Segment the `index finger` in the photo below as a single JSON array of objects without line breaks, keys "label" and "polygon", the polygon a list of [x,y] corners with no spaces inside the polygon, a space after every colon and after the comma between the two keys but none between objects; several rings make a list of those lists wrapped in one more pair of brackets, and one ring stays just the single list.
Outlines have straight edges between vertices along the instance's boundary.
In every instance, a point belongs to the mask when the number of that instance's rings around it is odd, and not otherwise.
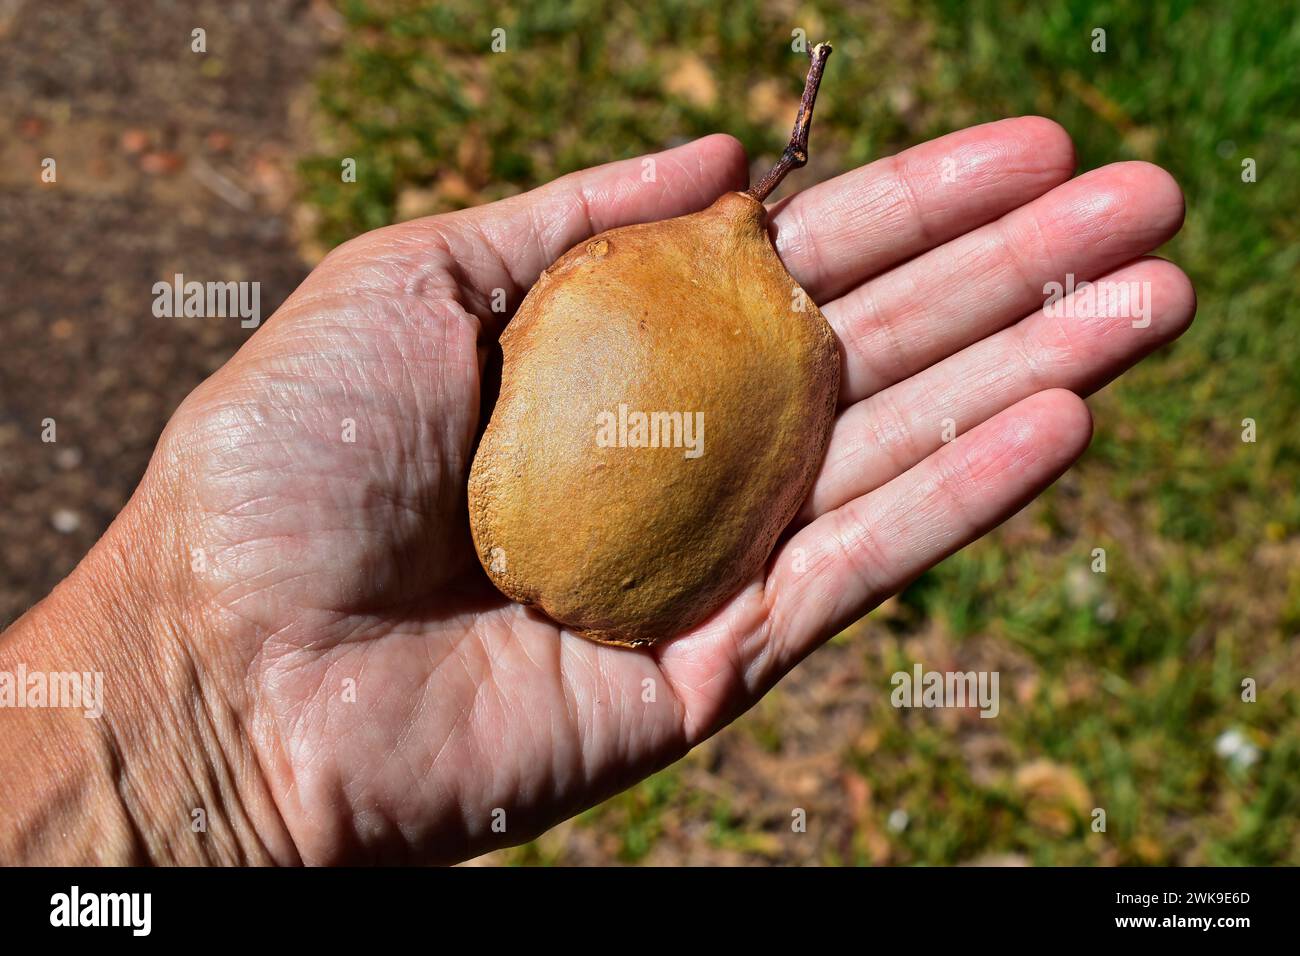
[{"label": "index finger", "polygon": [[773,209],[777,249],[786,267],[814,300],[823,304],[886,269],[997,218],[1071,178],[1075,163],[1073,144],[1061,125],[1042,117],[1028,116],[998,121],[955,132],[869,164],[799,192]]},{"label": "index finger", "polygon": [[658,153],[614,162],[572,173],[526,193],[440,219],[439,235],[454,246],[451,251],[469,282],[486,289],[511,286],[520,294],[528,290],[541,272],[568,250],[594,235],[616,227],[675,217],[704,209],[727,191],[745,188],[746,162],[743,146],[731,136],[716,134]]}]

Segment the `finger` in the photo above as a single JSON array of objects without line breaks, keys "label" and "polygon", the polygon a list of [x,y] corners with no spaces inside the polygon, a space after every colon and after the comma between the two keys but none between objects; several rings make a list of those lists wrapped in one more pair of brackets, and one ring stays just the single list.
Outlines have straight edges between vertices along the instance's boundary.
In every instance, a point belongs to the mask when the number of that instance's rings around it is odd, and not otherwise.
[{"label": "finger", "polygon": [[921,463],[874,492],[826,514],[793,536],[777,553],[767,583],[771,646],[753,676],[756,691],[769,685],[831,635],[909,583],[923,571],[995,527],[1051,484],[1084,450],[1091,436],[1091,417],[1084,402],[1070,391],[1052,390],[1028,398],[948,444]]},{"label": "finger", "polygon": [[1025,316],[1044,301],[1046,284],[1073,274],[1077,280],[1092,279],[1158,247],[1176,233],[1182,222],[1184,206],[1180,188],[1166,171],[1147,163],[1125,161],[1087,173],[997,220],[935,249],[867,283],[822,309],[844,344],[845,362],[840,399],[851,403],[899,381]]},{"label": "finger", "polygon": [[706,207],[727,191],[746,188],[748,163],[742,146],[735,138],[719,133],[655,154],[611,163],[570,174],[528,193],[461,213],[486,250],[476,250],[472,241],[454,252],[459,257],[468,254],[479,284],[493,282],[525,293],[544,269],[576,244],[610,228],[685,215]]},{"label": "finger", "polygon": [[[616,162],[572,173],[524,194],[459,212],[413,220],[370,232],[339,247],[329,257],[331,268],[318,270],[295,295],[298,305],[321,292],[314,287],[353,268],[358,274],[350,277],[349,291],[353,296],[376,288],[390,296],[396,290],[425,299],[442,290],[490,325],[501,325],[517,307],[542,271],[581,240],[615,227],[687,214],[706,207],[727,191],[745,188],[748,172],[743,146],[731,136],[713,135],[659,153]],[[433,287],[449,277],[455,282],[445,290]]]},{"label": "finger", "polygon": [[1195,293],[1187,276],[1171,262],[1146,258],[1099,279],[1094,289],[1127,290],[1129,309],[1089,309],[1080,293],[1065,297],[1058,308],[1044,310],[845,410],[836,422],[821,473],[799,519],[808,522],[884,484],[938,450],[951,432],[963,432],[1038,391],[1062,387],[1083,395],[1096,390],[1154,350],[1178,337],[1189,327],[1196,309]]},{"label": "finger", "polygon": [[1062,126],[1041,117],[1030,116],[999,121],[956,132],[877,161],[807,189],[773,208],[777,250],[789,271],[817,303],[828,301],[881,271],[996,218],[1070,178],[1075,162],[1073,146]]}]

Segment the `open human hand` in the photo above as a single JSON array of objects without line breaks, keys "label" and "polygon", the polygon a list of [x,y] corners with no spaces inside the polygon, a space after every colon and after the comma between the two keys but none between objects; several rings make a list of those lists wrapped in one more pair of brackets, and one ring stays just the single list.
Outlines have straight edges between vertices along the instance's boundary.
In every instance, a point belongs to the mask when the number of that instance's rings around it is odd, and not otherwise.
[{"label": "open human hand", "polygon": [[[1146,163],[1120,163],[1074,177],[1070,138],[1055,122],[1026,116],[957,132],[810,187],[771,207],[773,240],[785,266],[823,310],[842,343],[841,407],[814,491],[761,574],[696,630],[642,652],[594,644],[497,594],[479,565],[467,530],[466,479],[482,417],[484,365],[495,338],[541,271],[570,247],[610,227],[686,214],[747,183],[747,160],[735,139],[715,135],[657,155],[655,181],[642,182],[640,158],[583,171],[502,202],[380,229],[337,248],[228,364],[193,392],[172,417],[136,496],[77,572],[0,641],[0,660],[93,661],[107,673],[108,700],[88,766],[114,768],[119,782],[102,788],[108,838],[65,846],[62,855],[184,860],[451,862],[525,839],[676,759],[745,710],[821,643],[940,560],[988,531],[1052,483],[1087,447],[1092,421],[1081,398],[1187,328],[1196,307],[1190,282],[1175,265],[1145,256],[1180,228],[1183,197],[1168,173]],[[1046,283],[1091,280],[1147,283],[1149,316],[1056,315],[1043,310]],[[207,807],[207,833],[189,827],[193,807]],[[31,856],[59,857],[29,839]]]}]

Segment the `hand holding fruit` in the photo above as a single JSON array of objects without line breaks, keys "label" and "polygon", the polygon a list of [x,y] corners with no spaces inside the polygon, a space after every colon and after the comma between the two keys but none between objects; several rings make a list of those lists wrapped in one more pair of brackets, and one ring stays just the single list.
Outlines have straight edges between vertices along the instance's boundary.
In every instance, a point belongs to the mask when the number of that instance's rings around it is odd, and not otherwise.
[{"label": "hand holding fruit", "polygon": [[[1144,256],[1179,229],[1183,199],[1168,174],[1145,163],[1121,163],[1075,177],[1071,141],[1056,123],[1028,116],[964,130],[807,188],[768,212],[734,194],[747,186],[747,161],[736,141],[717,135],[656,155],[656,181],[642,183],[638,158],[584,171],[492,205],[380,229],[337,248],[226,366],[192,393],[169,423],[138,493],[75,574],[0,640],[0,667],[18,660],[101,668],[120,689],[98,732],[32,727],[81,761],[103,840],[41,840],[42,829],[76,823],[15,811],[0,836],[0,849],[58,861],[91,845],[156,859],[453,861],[527,838],[677,758],[748,707],[820,643],[948,554],[985,533],[1051,483],[1087,447],[1091,421],[1081,398],[1184,330],[1195,308],[1190,283],[1174,265]],[[515,309],[549,266],[574,247],[555,273],[583,274],[589,302],[605,266],[650,296],[689,284],[692,255],[715,284],[728,268],[745,277],[679,300],[684,331],[649,325],[644,340],[709,381],[718,391],[669,393],[657,373],[637,382],[637,402],[686,412],[695,401],[723,419],[751,406],[781,451],[753,447],[748,461],[707,416],[709,456],[765,485],[751,509],[720,506],[721,468],[682,512],[625,515],[664,535],[647,545],[663,558],[692,526],[721,520],[727,533],[688,544],[689,559],[747,571],[708,600],[622,553],[599,585],[644,592],[655,644],[639,652],[592,642],[498,593],[481,567],[470,532],[467,486],[482,416],[483,372],[507,318],[490,307],[500,289]],[[1122,318],[1057,319],[1042,312],[1043,285],[1066,275],[1151,283],[1152,323],[1140,331]],[[560,482],[533,506],[553,547],[545,575],[582,581],[582,541],[558,537],[587,520]],[[557,322],[582,310],[554,302],[555,274],[509,338],[535,349],[532,376],[551,369],[539,357],[581,347]],[[726,349],[717,314],[731,301],[745,322],[778,320],[768,307],[783,290],[782,333],[768,339],[739,323],[740,349]],[[589,361],[627,374],[638,329],[624,299],[609,333],[625,339]],[[173,837],[198,800],[212,808],[209,839],[197,848]],[[654,249],[671,268],[638,273],[620,257]],[[821,315],[838,340],[838,369],[826,367]],[[795,284],[817,305],[800,315],[787,308]],[[11,734],[0,745],[1,774],[23,742]],[[688,633],[658,640],[687,605]],[[588,239],[623,226],[609,238],[603,266]],[[592,487],[617,495],[616,479],[602,477]]]}]

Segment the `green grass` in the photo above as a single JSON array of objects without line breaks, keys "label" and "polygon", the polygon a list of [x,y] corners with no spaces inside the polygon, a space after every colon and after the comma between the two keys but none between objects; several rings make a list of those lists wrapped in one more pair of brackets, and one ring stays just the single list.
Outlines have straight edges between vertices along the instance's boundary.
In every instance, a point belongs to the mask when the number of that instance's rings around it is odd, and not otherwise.
[{"label": "green grass", "polygon": [[[872,798],[850,846],[825,845],[822,862],[948,863],[1008,852],[1037,863],[1300,863],[1300,662],[1289,642],[1300,623],[1300,427],[1300,313],[1294,295],[1300,268],[1300,18],[1283,4],[926,2],[866,5],[802,4],[791,19],[757,3],[665,2],[637,10],[617,3],[448,3],[434,7],[380,0],[343,4],[352,30],[320,81],[321,156],[304,167],[305,190],[327,245],[391,221],[412,194],[431,212],[500,197],[570,171],[720,130],[739,136],[753,157],[778,151],[789,125],[771,106],[797,97],[803,64],[788,46],[793,27],[836,41],[837,55],[818,107],[814,152],[847,167],[958,127],[1028,112],[1053,116],[1073,134],[1082,169],[1138,158],[1168,167],[1188,195],[1187,226],[1165,251],[1193,277],[1200,303],[1198,322],[1184,338],[1093,399],[1097,436],[1083,463],[1018,522],[928,573],[852,644],[883,689],[860,714],[872,745],[847,747],[838,772],[862,779]],[[683,819],[700,821],[708,846],[760,860],[780,857],[760,832],[790,811],[767,807],[766,823],[720,797],[704,797],[685,781],[710,769],[693,758],[581,817],[578,827],[611,835],[614,859],[640,861]],[[915,660],[900,644],[923,634],[935,646],[1016,667],[1029,681],[1026,699],[974,730],[888,706],[887,675]],[[1108,816],[1104,835],[1074,811],[1048,818],[1016,784],[1015,770],[1037,760],[1065,769]],[[785,755],[785,707],[770,705],[742,723],[753,746],[773,760]],[[1216,738],[1235,728],[1259,749],[1254,765],[1234,768],[1214,752]],[[710,95],[673,92],[667,78],[702,67],[711,79]],[[566,854],[542,841],[509,856],[518,863],[561,862]],[[996,760],[977,766],[966,752],[973,735],[993,735]],[[358,159],[358,183],[339,183],[339,156]],[[900,834],[883,825],[891,808],[906,806],[910,820]],[[509,54],[488,53],[493,27],[505,27]],[[1107,573],[1088,570],[1095,547],[1107,549]],[[1258,702],[1241,702],[1242,678],[1258,681]],[[1091,51],[1095,28],[1106,29],[1106,53]],[[1256,421],[1257,441],[1240,440],[1244,418]],[[1257,182],[1241,181],[1245,158],[1256,161]]]},{"label": "green grass", "polygon": [[[1024,649],[1052,683],[1073,665],[1115,675],[1106,698],[1059,710],[1042,705],[1006,729],[1008,737],[1070,761],[1099,792],[1122,794],[1121,847],[1144,826],[1175,860],[1223,863],[1300,862],[1294,765],[1299,738],[1294,667],[1281,673],[1295,626],[1295,574],[1259,561],[1264,549],[1285,549],[1295,567],[1300,439],[1291,417],[1300,404],[1300,314],[1293,295],[1300,247],[1291,211],[1300,205],[1300,104],[1293,66],[1300,55],[1300,18],[1280,7],[1101,4],[1058,5],[1049,13],[985,3],[937,3],[929,7],[941,62],[939,89],[959,124],[1035,110],[1056,117],[1072,132],[1083,169],[1122,159],[1147,159],[1169,168],[1188,195],[1187,226],[1163,253],[1181,264],[1198,286],[1199,319],[1187,336],[1109,389],[1095,403],[1099,434],[1076,475],[1078,493],[1067,502],[1054,492],[1037,513],[1069,512],[1051,554],[1017,554],[994,539],[968,550],[918,582],[923,606],[962,633],[994,634]],[[1247,728],[1263,742],[1261,761],[1246,774],[1226,774],[1211,744],[1229,727]],[[1089,609],[1069,600],[1068,583],[1098,546],[1107,548],[1108,570]],[[1241,703],[1239,682],[1246,675],[1270,685],[1255,704]],[[1090,52],[1091,30],[1107,29],[1108,53]],[[1255,158],[1259,181],[1242,183],[1241,160]],[[1182,846],[1160,826],[1187,818]],[[1257,421],[1257,442],[1241,442],[1243,418]]]}]

